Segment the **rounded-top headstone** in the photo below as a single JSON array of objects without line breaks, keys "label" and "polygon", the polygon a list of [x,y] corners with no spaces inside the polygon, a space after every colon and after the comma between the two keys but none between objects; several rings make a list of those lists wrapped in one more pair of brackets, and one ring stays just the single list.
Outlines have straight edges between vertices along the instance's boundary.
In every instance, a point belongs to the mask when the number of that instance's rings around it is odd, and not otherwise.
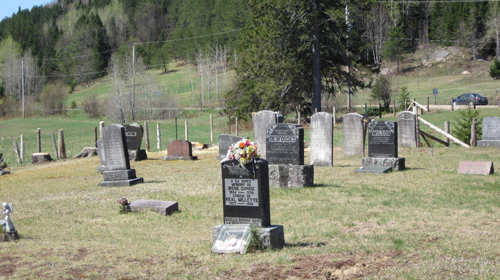
[{"label": "rounded-top headstone", "polygon": [[134,124],[130,124],[124,125],[125,133],[125,135],[127,143],[128,150],[140,150],[143,137],[143,128],[140,124],[136,123],[132,123]]},{"label": "rounded-top headstone", "polygon": [[343,128],[344,156],[348,157],[351,156],[364,156],[365,142],[365,136],[364,129],[363,116],[359,114],[355,113],[350,113],[342,116]]},{"label": "rounded-top headstone", "polygon": [[256,113],[252,114],[252,117],[255,142],[262,158],[267,160],[266,149],[266,141],[267,129],[270,125],[278,123],[278,121],[282,121],[277,114],[278,113],[268,110],[263,110]]}]

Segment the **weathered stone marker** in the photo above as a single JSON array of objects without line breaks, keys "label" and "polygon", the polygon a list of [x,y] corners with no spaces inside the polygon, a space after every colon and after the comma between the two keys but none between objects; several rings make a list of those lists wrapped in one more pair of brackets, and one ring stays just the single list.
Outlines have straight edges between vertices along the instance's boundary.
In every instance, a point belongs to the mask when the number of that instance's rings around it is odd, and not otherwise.
[{"label": "weathered stone marker", "polygon": [[482,140],[477,141],[477,147],[496,147],[500,148],[500,117],[492,116],[494,117],[487,117],[483,118],[482,136]]},{"label": "weathered stone marker", "polygon": [[170,201],[148,200],[137,200],[129,204],[131,212],[141,212],[145,210],[150,210],[160,214],[166,216],[178,211],[178,201]]},{"label": "weathered stone marker", "polygon": [[[222,180],[223,190],[223,210],[224,224],[249,224],[259,227],[260,240],[263,248],[282,248],[284,245],[284,235],[283,226],[279,225],[271,225],[270,212],[268,162],[262,159],[257,159],[255,165],[249,164],[243,166],[236,160],[225,161],[221,163]],[[212,228],[212,239],[215,241],[221,228],[221,224]]]},{"label": "weathered stone marker", "polygon": [[485,175],[483,176],[489,175],[494,173],[494,169],[493,162],[491,161],[461,161],[459,165],[458,172],[460,174],[468,174]]},{"label": "weathered stone marker", "polygon": [[142,149],[141,148],[142,141],[144,133],[144,129],[139,123],[134,123],[129,125],[124,125],[126,141],[129,155],[129,159],[135,161],[139,161],[147,159],[147,155],[146,150]]},{"label": "weathered stone marker", "polygon": [[167,156],[162,158],[164,159],[162,160],[197,160],[197,156],[193,156],[192,153],[192,146],[191,142],[183,140],[173,140],[168,143],[167,148]]},{"label": "weathered stone marker", "polygon": [[267,129],[270,125],[283,122],[283,116],[278,113],[271,111],[267,110],[263,110],[256,113],[252,114],[253,129],[254,133],[255,142],[261,154],[261,158],[267,159],[266,151],[266,141]]},{"label": "weathered stone marker", "polygon": [[359,114],[355,113],[350,113],[342,116],[343,130],[343,138],[344,156],[347,157],[355,156],[359,156],[363,157],[365,154],[365,132],[364,127],[363,116]]},{"label": "weathered stone marker", "polygon": [[325,112],[315,113],[311,118],[310,139],[311,143],[310,164],[316,166],[333,166],[333,117],[329,114]]},{"label": "weathered stone marker", "polygon": [[103,140],[106,162],[106,171],[103,172],[104,180],[97,185],[102,186],[131,186],[139,183],[143,183],[143,177],[136,177],[135,169],[131,169],[128,154],[127,144],[125,138],[125,130],[123,126],[115,124],[107,126],[103,129]]},{"label": "weathered stone marker", "polygon": [[227,154],[229,147],[233,145],[235,143],[239,141],[244,138],[239,136],[227,134],[223,134],[219,135],[219,142],[218,140],[219,148],[219,154],[215,157],[220,160],[221,160],[225,158]]},{"label": "weathered stone marker", "polygon": [[399,143],[397,144],[401,147],[410,147],[414,148],[417,147],[417,139],[418,135],[416,122],[418,122],[417,115],[412,112],[408,111],[404,111],[397,114],[398,120],[398,137]]}]

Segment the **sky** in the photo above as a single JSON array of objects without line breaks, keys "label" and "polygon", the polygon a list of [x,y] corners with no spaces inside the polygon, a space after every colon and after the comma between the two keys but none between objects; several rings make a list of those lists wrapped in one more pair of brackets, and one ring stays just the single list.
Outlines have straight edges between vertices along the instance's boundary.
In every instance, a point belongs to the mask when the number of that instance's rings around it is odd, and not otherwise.
[{"label": "sky", "polygon": [[11,17],[13,13],[17,13],[19,8],[23,9],[27,9],[31,10],[32,7],[36,5],[37,6],[44,5],[52,2],[55,0],[4,0],[0,0],[0,20],[4,19],[6,17]]}]

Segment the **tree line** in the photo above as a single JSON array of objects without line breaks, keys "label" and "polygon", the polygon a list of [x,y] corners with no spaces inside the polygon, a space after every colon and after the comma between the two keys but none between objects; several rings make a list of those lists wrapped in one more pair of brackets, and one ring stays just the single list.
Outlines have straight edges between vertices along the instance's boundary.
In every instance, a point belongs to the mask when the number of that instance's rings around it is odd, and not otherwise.
[{"label": "tree line", "polygon": [[[229,115],[248,118],[250,112],[261,109],[288,111],[299,110],[311,114],[312,93],[319,89],[324,99],[341,94],[351,95],[364,85],[357,68],[377,69],[382,62],[395,61],[398,65],[404,54],[416,50],[421,43],[470,48],[473,60],[491,55],[500,56],[500,8],[498,1],[465,2],[398,0],[379,1],[365,0],[340,1],[324,0],[211,0],[58,0],[49,5],[22,10],[0,22],[0,93],[2,97],[11,96],[12,103],[21,101],[21,87],[36,100],[47,83],[62,83],[72,91],[76,85],[87,85],[94,80],[106,75],[112,75],[119,65],[125,74],[133,43],[142,69],[158,68],[168,72],[168,63],[174,59],[181,60],[192,67],[203,81],[200,89],[203,93],[196,97],[199,104],[204,104],[206,99],[227,104]],[[226,69],[234,51],[242,55],[237,67],[238,83],[234,90],[220,90],[219,69]],[[204,64],[210,51],[212,63]],[[20,79],[21,71],[26,71],[26,79]],[[122,84],[129,79],[120,74]],[[136,115],[132,110],[128,115]]]}]

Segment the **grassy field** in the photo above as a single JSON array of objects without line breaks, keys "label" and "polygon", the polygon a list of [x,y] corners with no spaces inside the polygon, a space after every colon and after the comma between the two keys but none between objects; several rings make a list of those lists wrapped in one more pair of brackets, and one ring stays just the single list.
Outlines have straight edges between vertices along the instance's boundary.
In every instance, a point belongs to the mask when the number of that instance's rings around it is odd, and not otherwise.
[{"label": "grassy field", "polygon": [[[341,145],[334,148],[334,167],[315,167],[315,187],[296,189],[271,189],[271,223],[284,226],[286,247],[281,250],[252,252],[245,255],[216,255],[211,253],[211,227],[222,222],[222,194],[219,162],[215,158],[216,150],[193,151],[199,161],[166,162],[160,159],[166,152],[148,153],[149,161],[131,162],[139,177],[144,177],[145,183],[131,187],[97,187],[103,176],[96,173],[97,157],[62,161],[40,165],[30,165],[12,170],[12,174],[0,177],[0,192],[2,200],[14,203],[13,221],[22,238],[15,242],[3,243],[0,264],[0,276],[10,279],[349,279],[361,277],[367,279],[496,279],[500,273],[500,182],[498,174],[487,176],[457,174],[458,163],[463,160],[500,161],[498,148],[433,148],[433,156],[428,148],[400,149],[399,155],[406,158],[407,170],[383,175],[357,174],[353,171],[359,167],[360,158],[344,158]],[[152,212],[120,214],[117,200],[123,196],[132,201],[139,199],[170,200],[179,201],[179,212],[167,217]]]}]

